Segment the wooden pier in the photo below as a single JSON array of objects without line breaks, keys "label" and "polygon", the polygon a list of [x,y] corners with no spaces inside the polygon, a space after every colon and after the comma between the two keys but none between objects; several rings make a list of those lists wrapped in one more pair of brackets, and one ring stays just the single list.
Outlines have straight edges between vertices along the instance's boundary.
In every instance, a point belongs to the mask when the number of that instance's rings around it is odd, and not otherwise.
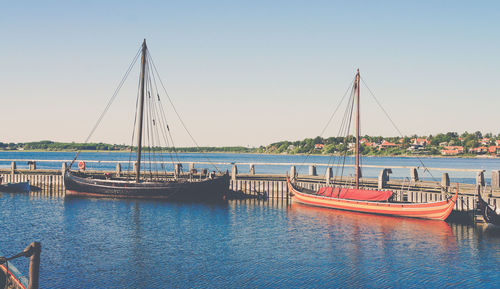
[{"label": "wooden pier", "polygon": [[[412,202],[420,202],[439,201],[444,199],[447,193],[455,192],[458,184],[460,193],[454,211],[475,215],[477,194],[480,190],[490,204],[500,206],[500,190],[499,171],[492,171],[492,186],[486,186],[484,179],[484,171],[478,170],[469,170],[477,172],[476,184],[462,184],[450,183],[448,174],[443,172],[441,182],[420,181],[415,171],[410,169],[410,176],[404,180],[399,179],[389,180],[390,169],[382,168],[378,179],[370,178],[361,178],[362,188],[375,188],[391,190],[395,193],[396,200]],[[249,196],[260,197],[264,196],[271,200],[280,200],[286,202],[290,200],[285,174],[256,174],[255,165],[251,163],[249,173],[244,174],[238,173],[238,167],[234,165],[231,173],[230,190],[241,192]],[[29,181],[34,195],[57,197],[64,197],[65,191],[62,173],[65,167],[65,162],[61,166],[61,170],[46,170],[36,169],[36,162],[31,160],[29,169],[17,169],[14,161],[9,169],[0,169],[0,174],[4,182],[18,182]],[[295,175],[295,181],[300,185],[310,189],[317,190],[322,186],[334,184],[348,187],[352,182],[352,178],[337,179],[331,175],[331,169],[326,171],[326,176],[318,176],[314,166],[310,166],[309,175]],[[90,175],[116,174],[123,176],[128,173],[121,171],[121,167],[118,162],[115,171],[86,171]],[[182,173],[177,171],[170,174],[181,174],[186,176],[193,173],[194,163],[189,163],[190,172]],[[295,173],[295,166],[290,166],[290,172]],[[203,173],[207,170],[201,169],[197,173]]]}]

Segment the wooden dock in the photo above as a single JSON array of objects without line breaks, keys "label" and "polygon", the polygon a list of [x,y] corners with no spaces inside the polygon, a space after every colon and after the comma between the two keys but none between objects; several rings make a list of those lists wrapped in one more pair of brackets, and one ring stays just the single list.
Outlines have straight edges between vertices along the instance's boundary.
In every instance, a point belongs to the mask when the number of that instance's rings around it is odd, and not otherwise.
[{"label": "wooden dock", "polygon": [[[444,172],[441,182],[418,181],[418,176],[413,175],[409,178],[404,180],[397,179],[390,180],[387,173],[387,169],[382,169],[378,179],[370,178],[361,179],[362,187],[367,188],[375,188],[392,190],[395,194],[397,200],[412,202],[420,202],[439,201],[444,199],[447,193],[452,193],[456,190],[457,184],[449,182],[448,174]],[[264,196],[270,200],[278,200],[286,202],[290,200],[285,174],[256,174],[253,165],[250,166],[250,173],[239,174],[235,164],[231,175],[230,190],[240,192],[252,197]],[[5,182],[18,182],[29,181],[32,187],[32,194],[41,196],[64,197],[65,191],[62,172],[65,167],[64,162],[59,170],[46,170],[36,169],[36,162],[32,164],[29,169],[17,169],[14,163],[10,169],[0,169],[0,174]],[[478,175],[476,184],[458,184],[460,191],[458,199],[454,209],[455,212],[461,212],[471,215],[475,215],[477,194],[480,190],[490,204],[500,206],[500,188],[485,185],[483,172],[477,169]],[[317,175],[315,168],[311,168],[308,175],[296,175],[296,182],[300,185],[309,189],[318,190],[322,185],[333,184],[347,186],[352,183],[352,179],[346,178],[339,180],[327,173],[326,177]],[[116,174],[127,175],[123,172],[118,164],[116,171],[86,171],[90,175]],[[492,177],[492,185],[495,181],[494,178],[498,177],[498,171],[494,171]],[[189,165],[191,170],[194,165]],[[290,171],[294,171],[293,165]],[[203,173],[203,169],[197,173]],[[187,175],[190,173],[181,173]]]}]

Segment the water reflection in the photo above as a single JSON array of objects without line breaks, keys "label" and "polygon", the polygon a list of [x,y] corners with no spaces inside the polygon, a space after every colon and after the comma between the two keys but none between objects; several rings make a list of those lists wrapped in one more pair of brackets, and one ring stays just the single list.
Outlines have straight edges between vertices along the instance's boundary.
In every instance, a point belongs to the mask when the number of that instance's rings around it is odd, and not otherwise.
[{"label": "water reflection", "polygon": [[72,199],[56,198],[51,195],[0,194],[0,241],[3,251],[12,251],[28,240],[41,240],[44,246],[43,257],[42,287],[66,288],[71,287],[115,287],[154,288],[187,287],[407,287],[479,286],[492,287],[500,280],[498,269],[500,265],[500,228],[489,226],[476,226],[454,223],[373,215],[305,206],[280,200],[235,200],[223,204],[177,203],[142,200]]}]

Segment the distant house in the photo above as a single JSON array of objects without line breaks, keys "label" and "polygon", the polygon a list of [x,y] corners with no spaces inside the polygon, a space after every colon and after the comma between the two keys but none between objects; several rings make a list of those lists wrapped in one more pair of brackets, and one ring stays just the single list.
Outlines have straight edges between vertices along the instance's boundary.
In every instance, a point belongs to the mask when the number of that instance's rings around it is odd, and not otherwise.
[{"label": "distant house", "polygon": [[500,146],[489,146],[488,148],[488,152],[491,154],[496,154],[500,153]]},{"label": "distant house", "polygon": [[445,145],[444,150],[456,150],[460,153],[463,153],[464,151],[464,150],[463,146],[446,146]]},{"label": "distant house", "polygon": [[380,144],[379,148],[382,149],[397,147],[401,146],[401,144],[397,144],[389,142],[385,140]]},{"label": "distant house", "polygon": [[422,138],[414,138],[410,140],[413,143],[411,144],[425,146],[430,144],[430,140]]},{"label": "distant house", "polygon": [[450,149],[452,150],[447,149],[443,149],[442,151],[441,149],[441,155],[458,155],[460,153],[459,150],[455,149]]},{"label": "distant house", "polygon": [[363,138],[360,140],[360,144],[364,144],[365,146],[372,147],[376,147],[377,145],[377,144],[373,142],[369,142],[366,138]]},{"label": "distant house", "polygon": [[315,144],[314,147],[316,149],[323,149],[324,148],[324,144]]},{"label": "distant house", "polygon": [[468,151],[471,153],[478,154],[483,154],[487,152],[488,150],[488,148],[484,146],[480,146],[482,147],[472,148]]},{"label": "distant house", "polygon": [[483,145],[489,145],[490,141],[490,138],[482,138],[484,139],[480,140],[480,143]]},{"label": "distant house", "polygon": [[422,150],[425,148],[421,145],[413,144],[409,146],[407,150],[409,151]]}]

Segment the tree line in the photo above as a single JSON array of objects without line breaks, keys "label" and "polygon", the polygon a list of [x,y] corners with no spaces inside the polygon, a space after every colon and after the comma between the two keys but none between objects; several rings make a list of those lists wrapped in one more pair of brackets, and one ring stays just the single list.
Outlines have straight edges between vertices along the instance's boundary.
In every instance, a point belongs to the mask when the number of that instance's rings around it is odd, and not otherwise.
[{"label": "tree line", "polygon": [[[484,133],[477,131],[473,133],[465,132],[461,134],[454,132],[440,133],[435,135],[421,136],[416,135],[399,137],[365,136],[360,137],[365,143],[360,146],[360,153],[364,155],[392,155],[415,154],[440,155],[440,150],[447,146],[462,146],[465,152],[480,146],[496,145],[496,140],[500,140],[500,134]],[[346,152],[353,152],[354,136],[340,137],[329,137],[325,138],[319,136],[295,141],[282,141],[255,148],[250,148],[241,146],[223,147],[181,147],[175,148],[169,147],[165,148],[161,147],[150,148],[145,150],[172,152],[211,152],[234,153],[262,153],[285,154],[332,154]],[[6,143],[0,142],[0,150],[33,150],[56,151],[77,151],[81,150],[94,151],[128,151],[137,149],[132,146],[116,144],[94,143],[57,142],[46,140],[37,142],[15,143]],[[415,150],[410,150],[415,144],[416,139],[423,139],[428,140],[428,144]],[[381,147],[383,142],[397,144],[397,146]]]}]

